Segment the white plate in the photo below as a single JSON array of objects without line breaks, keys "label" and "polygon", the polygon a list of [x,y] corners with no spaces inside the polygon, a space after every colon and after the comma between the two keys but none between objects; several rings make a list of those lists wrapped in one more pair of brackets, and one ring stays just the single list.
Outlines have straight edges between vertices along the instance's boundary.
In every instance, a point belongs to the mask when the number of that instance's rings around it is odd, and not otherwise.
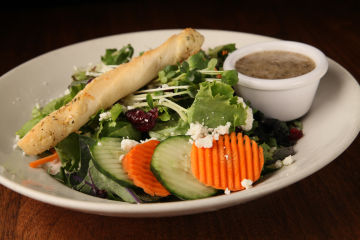
[{"label": "white plate", "polygon": [[[293,165],[284,168],[257,184],[254,188],[232,194],[228,196],[219,196],[199,200],[149,204],[135,205],[92,197],[72,190],[54,180],[41,169],[30,169],[27,164],[34,158],[23,156],[20,150],[13,150],[14,133],[29,119],[32,107],[38,102],[57,97],[62,94],[71,80],[70,76],[73,71],[73,66],[83,66],[90,62],[97,63],[106,48],[121,47],[130,42],[137,51],[135,55],[140,51],[149,49],[159,45],[171,35],[180,30],[161,30],[124,34],[97,39],[76,44],[53,51],[26,62],[7,73],[0,78],[0,110],[2,117],[0,147],[0,183],[16,192],[37,200],[54,205],[80,211],[104,215],[138,217],[169,216],[190,214],[215,210],[246,202],[285,187],[302,179],[319,170],[340,155],[351,143],[357,135],[360,129],[360,87],[354,78],[343,68],[335,62],[329,59],[329,70],[321,82],[312,107],[309,113],[303,119],[305,136],[296,145],[296,161]],[[258,42],[273,40],[272,38],[236,32],[209,30],[199,30],[205,37],[204,49],[227,43],[235,43],[239,47]]]}]

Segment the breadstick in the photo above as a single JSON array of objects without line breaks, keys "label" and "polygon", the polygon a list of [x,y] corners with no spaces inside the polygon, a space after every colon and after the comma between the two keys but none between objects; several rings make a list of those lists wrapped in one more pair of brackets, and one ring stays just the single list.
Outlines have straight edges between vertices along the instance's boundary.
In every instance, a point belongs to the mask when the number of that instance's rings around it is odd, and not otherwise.
[{"label": "breadstick", "polygon": [[43,119],[36,125],[18,142],[18,146],[28,155],[37,155],[53,147],[71,133],[78,130],[89,121],[90,117],[101,109],[106,109],[120,99],[144,86],[157,76],[158,72],[166,66],[178,63],[199,51],[204,40],[203,36],[193,29],[189,28],[184,30],[180,33],[172,36],[165,42],[157,48],[147,51],[142,55],[133,59],[128,63],[119,65],[117,68],[103,74],[92,81],[67,104]]}]

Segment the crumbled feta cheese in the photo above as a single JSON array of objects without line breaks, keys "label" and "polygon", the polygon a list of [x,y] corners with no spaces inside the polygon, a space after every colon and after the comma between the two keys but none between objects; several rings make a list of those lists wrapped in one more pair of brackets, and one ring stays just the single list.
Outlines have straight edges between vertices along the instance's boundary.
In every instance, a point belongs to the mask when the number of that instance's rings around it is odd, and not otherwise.
[{"label": "crumbled feta cheese", "polygon": [[227,155],[224,155],[227,161],[229,159],[229,155],[225,154]]},{"label": "crumbled feta cheese", "polygon": [[104,121],[105,119],[105,121],[110,119],[111,118],[111,114],[108,110],[107,112],[104,112],[99,115],[99,121]]},{"label": "crumbled feta cheese", "polygon": [[47,170],[51,175],[55,175],[60,172],[61,165],[62,167],[61,161],[57,160],[49,162],[48,161],[45,166]]},{"label": "crumbled feta cheese", "polygon": [[186,134],[186,135],[190,135],[193,140],[195,140],[207,136],[209,131],[207,127],[197,122],[198,123],[190,123],[190,127]]},{"label": "crumbled feta cheese", "polygon": [[121,149],[122,149],[127,152],[131,150],[132,148],[138,144],[140,143],[134,140],[129,139],[125,139],[121,141]]},{"label": "crumbled feta cheese", "polygon": [[189,129],[186,134],[191,136],[191,140],[194,140],[197,147],[211,148],[212,146],[213,139],[218,140],[220,135],[223,135],[229,133],[229,129],[232,123],[228,122],[227,121],[226,125],[221,125],[214,129],[210,128],[207,127],[197,122],[195,123],[191,123]]},{"label": "crumbled feta cheese", "polygon": [[70,94],[70,90],[68,89],[67,89],[64,91],[64,95]]},{"label": "crumbled feta cheese", "polygon": [[252,187],[253,181],[249,179],[244,179],[241,181],[241,185],[246,189],[248,189]]},{"label": "crumbled feta cheese", "polygon": [[241,126],[242,129],[246,131],[250,131],[252,129],[253,121],[253,112],[251,108],[245,104],[244,99],[240,97],[238,97],[237,102],[238,104],[242,104],[244,108],[246,111],[247,117],[245,121],[245,124]]},{"label": "crumbled feta cheese", "polygon": [[135,107],[131,106],[127,106],[127,108],[125,109],[130,110],[135,109]]},{"label": "crumbled feta cheese", "polygon": [[212,134],[215,140],[218,140],[220,135],[224,135],[229,133],[229,129],[231,125],[230,121],[229,123],[228,121],[225,125],[221,125],[217,127],[213,130]]},{"label": "crumbled feta cheese", "polygon": [[119,163],[121,163],[124,157],[124,154],[121,154],[119,157]]},{"label": "crumbled feta cheese", "polygon": [[243,104],[244,108],[246,105],[244,101],[243,98],[238,96],[237,101],[238,104]]},{"label": "crumbled feta cheese", "polygon": [[246,131],[250,131],[252,128],[254,119],[253,118],[253,112],[251,108],[249,107],[247,107],[246,110],[247,117],[245,121],[245,124],[241,126],[242,129]]},{"label": "crumbled feta cheese", "polygon": [[282,161],[281,160],[277,160],[274,164],[274,167],[278,169],[282,167],[283,165]]},{"label": "crumbled feta cheese", "polygon": [[208,135],[208,136],[201,138],[196,139],[195,141],[195,145],[199,148],[211,148],[213,144],[213,139],[212,135]]},{"label": "crumbled feta cheese", "polygon": [[287,156],[284,160],[283,158],[282,163],[286,166],[288,166],[294,163],[295,160],[293,156],[291,155]]},{"label": "crumbled feta cheese", "polygon": [[225,195],[230,195],[231,192],[227,187],[224,192]]}]

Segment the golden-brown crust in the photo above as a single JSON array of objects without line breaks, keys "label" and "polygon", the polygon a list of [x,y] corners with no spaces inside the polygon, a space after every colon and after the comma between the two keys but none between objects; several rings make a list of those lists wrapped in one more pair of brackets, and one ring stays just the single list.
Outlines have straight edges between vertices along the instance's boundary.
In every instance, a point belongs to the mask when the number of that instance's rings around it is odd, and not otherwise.
[{"label": "golden-brown crust", "polygon": [[96,78],[75,96],[73,100],[58,110],[53,112],[43,119],[28,132],[18,143],[19,147],[28,155],[37,155],[53,147],[71,133],[75,132],[89,120],[92,115],[102,108],[106,109],[120,99],[142,87],[152,80],[156,76],[159,71],[167,65],[175,64],[182,61],[188,57],[199,51],[204,40],[203,36],[191,28],[186,28],[181,33],[172,36],[165,42],[157,48],[146,52],[142,55],[133,59],[129,63],[123,64],[115,69],[105,73]]}]

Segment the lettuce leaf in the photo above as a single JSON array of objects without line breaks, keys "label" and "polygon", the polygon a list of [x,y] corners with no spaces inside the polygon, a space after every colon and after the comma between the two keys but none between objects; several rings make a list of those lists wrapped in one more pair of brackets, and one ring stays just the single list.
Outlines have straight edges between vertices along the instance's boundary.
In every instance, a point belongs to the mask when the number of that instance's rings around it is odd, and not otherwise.
[{"label": "lettuce leaf", "polygon": [[220,125],[224,125],[228,122],[230,122],[233,129],[234,128],[244,124],[247,116],[246,112],[242,104],[237,102],[237,97],[234,96],[234,91],[230,85],[220,82],[205,82],[200,84],[200,88],[197,94],[193,103],[187,112],[188,118],[188,123],[193,123],[198,122],[211,128],[215,128]]}]

